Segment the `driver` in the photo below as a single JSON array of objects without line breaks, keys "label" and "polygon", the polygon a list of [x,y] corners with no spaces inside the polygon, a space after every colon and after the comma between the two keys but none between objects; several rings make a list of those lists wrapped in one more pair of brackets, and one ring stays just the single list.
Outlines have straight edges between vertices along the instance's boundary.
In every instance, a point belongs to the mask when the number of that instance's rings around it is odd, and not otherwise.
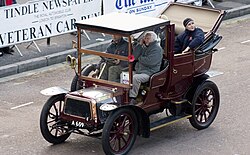
[{"label": "driver", "polygon": [[[124,61],[122,61],[115,59],[117,60],[112,60],[107,62],[105,67],[100,78],[106,80],[117,82],[119,82],[120,78],[120,75],[122,71],[122,69],[128,67],[128,62]],[[112,40],[106,51],[108,53],[113,54],[117,54],[123,56],[128,56],[128,42],[124,40],[122,36],[118,35],[113,35],[112,38]]]}]

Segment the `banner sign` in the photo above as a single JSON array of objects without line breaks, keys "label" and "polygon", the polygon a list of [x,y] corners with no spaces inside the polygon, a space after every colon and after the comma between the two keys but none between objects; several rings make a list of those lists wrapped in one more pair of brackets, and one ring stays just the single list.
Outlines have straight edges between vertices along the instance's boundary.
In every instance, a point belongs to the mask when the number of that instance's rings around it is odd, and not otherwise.
[{"label": "banner sign", "polygon": [[159,15],[163,10],[165,8],[166,8],[169,3],[175,1],[173,0],[104,0],[104,14],[112,12],[123,12],[133,14],[138,14],[142,15],[155,17]]},{"label": "banner sign", "polygon": [[25,4],[19,5],[15,4],[10,6],[0,7],[0,47],[2,47],[19,43],[40,39],[72,32],[76,30],[74,23],[79,20],[87,19],[92,17],[101,16],[101,0],[31,0]]}]

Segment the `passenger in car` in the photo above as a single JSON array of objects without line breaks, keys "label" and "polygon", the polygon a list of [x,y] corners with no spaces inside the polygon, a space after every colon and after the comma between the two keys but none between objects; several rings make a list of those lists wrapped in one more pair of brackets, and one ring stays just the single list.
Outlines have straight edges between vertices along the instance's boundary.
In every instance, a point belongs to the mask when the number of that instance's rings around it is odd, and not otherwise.
[{"label": "passenger in car", "polygon": [[136,99],[141,83],[144,83],[148,81],[151,75],[161,70],[160,69],[163,55],[163,51],[159,44],[157,42],[157,37],[156,33],[152,31],[147,31],[144,36],[137,45],[134,46],[133,53],[135,60],[138,60],[135,66],[135,71],[133,75],[133,85],[131,89],[129,94],[130,100],[130,104],[136,104]]},{"label": "passenger in car", "polygon": [[[115,59],[117,60],[112,60],[111,62],[107,62],[107,63],[100,78],[103,79],[116,82],[119,82],[120,75],[122,71],[122,69],[128,67],[128,62],[124,61],[122,61]],[[109,46],[108,47],[106,52],[112,54],[116,54],[128,57],[128,42],[125,40],[124,40],[122,36],[118,35],[113,35],[112,38],[112,40]]]},{"label": "passenger in car", "polygon": [[184,28],[185,26],[185,31],[181,33],[176,37],[175,42],[174,48],[175,52],[175,54],[183,53],[187,52],[191,49],[194,49],[203,43],[204,39],[204,34],[203,30],[195,26],[194,21],[194,20],[190,18],[186,18],[183,22]]}]

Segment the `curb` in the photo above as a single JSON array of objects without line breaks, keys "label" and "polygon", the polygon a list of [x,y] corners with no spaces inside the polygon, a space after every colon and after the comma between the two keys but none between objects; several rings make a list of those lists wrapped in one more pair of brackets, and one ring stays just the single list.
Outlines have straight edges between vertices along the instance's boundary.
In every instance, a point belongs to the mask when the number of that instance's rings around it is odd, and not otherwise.
[{"label": "curb", "polygon": [[66,61],[66,56],[70,54],[71,55],[75,56],[76,54],[76,50],[74,49],[70,49],[72,50],[69,50],[53,54],[41,57],[35,58],[28,60],[27,60],[13,64],[8,65],[0,67],[0,78],[12,75],[17,74],[28,71],[44,67],[59,63]]},{"label": "curb", "polygon": [[238,17],[245,15],[250,14],[250,5],[246,5],[241,7],[230,9],[231,10],[226,10],[227,13],[225,17],[224,16],[224,20],[230,19]]},{"label": "curb", "polygon": [[[2,66],[0,68],[0,78],[17,74],[32,70],[41,68],[64,62],[66,61],[66,57],[67,55],[71,55],[75,57],[77,57],[77,50],[75,49],[69,49],[71,50],[61,51],[63,52],[54,53],[49,55],[31,59],[8,65]],[[92,44],[84,46],[84,48],[98,48],[104,50],[106,44],[110,43],[111,40],[106,40],[108,41],[99,42]]]}]

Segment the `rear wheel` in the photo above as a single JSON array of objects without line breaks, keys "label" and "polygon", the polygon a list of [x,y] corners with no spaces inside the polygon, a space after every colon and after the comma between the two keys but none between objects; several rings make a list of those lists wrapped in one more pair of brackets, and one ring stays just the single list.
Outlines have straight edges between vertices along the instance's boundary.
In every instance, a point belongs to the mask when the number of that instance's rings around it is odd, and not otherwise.
[{"label": "rear wheel", "polygon": [[217,114],[219,108],[219,104],[220,100],[219,91],[217,87],[214,82],[209,81],[205,81],[204,83],[197,88],[194,94],[192,101],[192,106],[191,113],[192,111],[192,116],[189,120],[193,127],[199,130],[209,127],[214,120]]},{"label": "rear wheel", "polygon": [[129,152],[129,151],[132,147],[136,139],[137,134],[138,130],[138,121],[137,121],[135,113],[130,109],[118,109],[110,114],[104,126],[102,136],[102,146],[105,153],[110,155],[119,154],[125,154]]},{"label": "rear wheel", "polygon": [[63,108],[64,102],[64,95],[60,94],[62,95],[57,95],[50,97],[43,107],[40,117],[40,129],[43,136],[47,141],[54,144],[58,144],[63,142],[69,137],[71,133],[70,131],[69,124],[61,118],[61,113]]}]

